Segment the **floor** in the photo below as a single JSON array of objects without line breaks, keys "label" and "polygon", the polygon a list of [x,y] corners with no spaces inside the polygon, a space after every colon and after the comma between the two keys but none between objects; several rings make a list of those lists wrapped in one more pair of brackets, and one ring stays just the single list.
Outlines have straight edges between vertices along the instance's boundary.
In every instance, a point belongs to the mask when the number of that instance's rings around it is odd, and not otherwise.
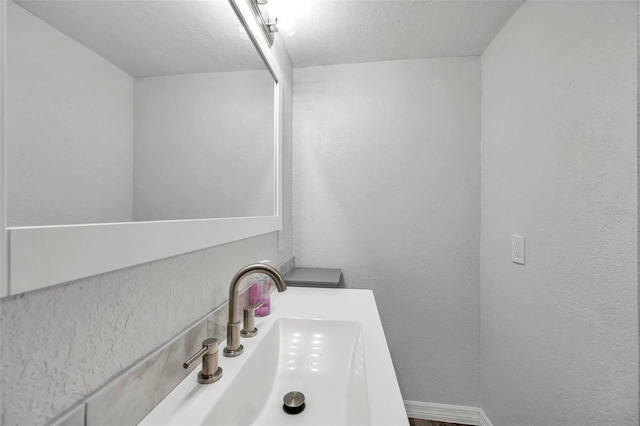
[{"label": "floor", "polygon": [[467,426],[465,425],[454,423],[449,423],[437,421],[426,420],[410,418],[409,419],[410,426]]}]

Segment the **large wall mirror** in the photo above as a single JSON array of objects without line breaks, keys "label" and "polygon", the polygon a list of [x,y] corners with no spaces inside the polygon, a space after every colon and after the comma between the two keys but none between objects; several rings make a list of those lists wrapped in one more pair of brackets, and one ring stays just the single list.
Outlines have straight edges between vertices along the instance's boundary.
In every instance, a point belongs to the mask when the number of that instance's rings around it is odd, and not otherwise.
[{"label": "large wall mirror", "polygon": [[15,0],[6,2],[5,94],[6,220],[9,231],[10,287],[4,294],[13,294],[279,229],[279,109],[278,67],[263,40],[259,40],[247,16],[245,0],[174,0]]},{"label": "large wall mirror", "polygon": [[15,0],[8,3],[7,72],[7,220],[10,227],[230,217],[269,216],[274,214],[274,79],[227,1],[69,0]]}]

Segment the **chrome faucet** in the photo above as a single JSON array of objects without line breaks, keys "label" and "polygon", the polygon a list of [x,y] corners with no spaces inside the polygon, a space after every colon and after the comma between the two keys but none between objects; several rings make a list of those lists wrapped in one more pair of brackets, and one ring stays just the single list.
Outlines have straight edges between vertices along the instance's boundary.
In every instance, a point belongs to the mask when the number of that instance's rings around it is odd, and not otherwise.
[{"label": "chrome faucet", "polygon": [[242,354],[244,348],[240,343],[240,334],[239,291],[240,282],[249,275],[256,273],[263,273],[270,277],[275,284],[278,292],[282,292],[287,289],[286,284],[282,276],[274,267],[264,264],[252,264],[244,267],[236,273],[231,282],[229,290],[229,318],[227,326],[227,345],[222,352],[225,357],[234,357]]}]

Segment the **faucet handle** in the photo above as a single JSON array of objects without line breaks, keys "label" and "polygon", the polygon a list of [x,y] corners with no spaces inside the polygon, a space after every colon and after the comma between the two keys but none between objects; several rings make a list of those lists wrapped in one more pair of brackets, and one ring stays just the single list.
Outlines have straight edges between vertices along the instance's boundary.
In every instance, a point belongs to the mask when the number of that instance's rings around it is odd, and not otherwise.
[{"label": "faucet handle", "polygon": [[263,302],[259,302],[255,304],[244,309],[244,328],[239,333],[244,337],[253,337],[257,334],[258,330],[255,326],[255,313],[257,309],[263,306]]},{"label": "faucet handle", "polygon": [[245,307],[245,311],[251,311],[255,316],[255,311],[259,308],[263,306],[263,302],[261,301],[257,303],[246,308]]},{"label": "faucet handle", "polygon": [[218,381],[222,375],[222,369],[218,365],[218,340],[215,338],[208,338],[203,341],[201,350],[184,362],[183,367],[186,369],[190,367],[195,361],[202,357],[202,369],[198,375],[198,382],[202,384],[209,384]]}]

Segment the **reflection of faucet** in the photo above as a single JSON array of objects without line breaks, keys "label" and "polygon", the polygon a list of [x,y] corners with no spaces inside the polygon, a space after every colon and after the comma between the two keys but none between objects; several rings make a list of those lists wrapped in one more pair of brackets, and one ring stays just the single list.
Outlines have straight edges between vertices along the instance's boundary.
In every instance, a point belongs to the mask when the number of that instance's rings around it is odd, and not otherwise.
[{"label": "reflection of faucet", "polygon": [[278,292],[284,292],[287,288],[284,280],[281,275],[274,267],[264,264],[252,264],[242,268],[236,273],[231,282],[229,290],[229,318],[227,326],[227,345],[223,351],[223,355],[227,357],[234,357],[242,354],[244,348],[240,343],[239,293],[239,283],[247,276],[254,273],[263,273],[270,277],[277,287]]}]

